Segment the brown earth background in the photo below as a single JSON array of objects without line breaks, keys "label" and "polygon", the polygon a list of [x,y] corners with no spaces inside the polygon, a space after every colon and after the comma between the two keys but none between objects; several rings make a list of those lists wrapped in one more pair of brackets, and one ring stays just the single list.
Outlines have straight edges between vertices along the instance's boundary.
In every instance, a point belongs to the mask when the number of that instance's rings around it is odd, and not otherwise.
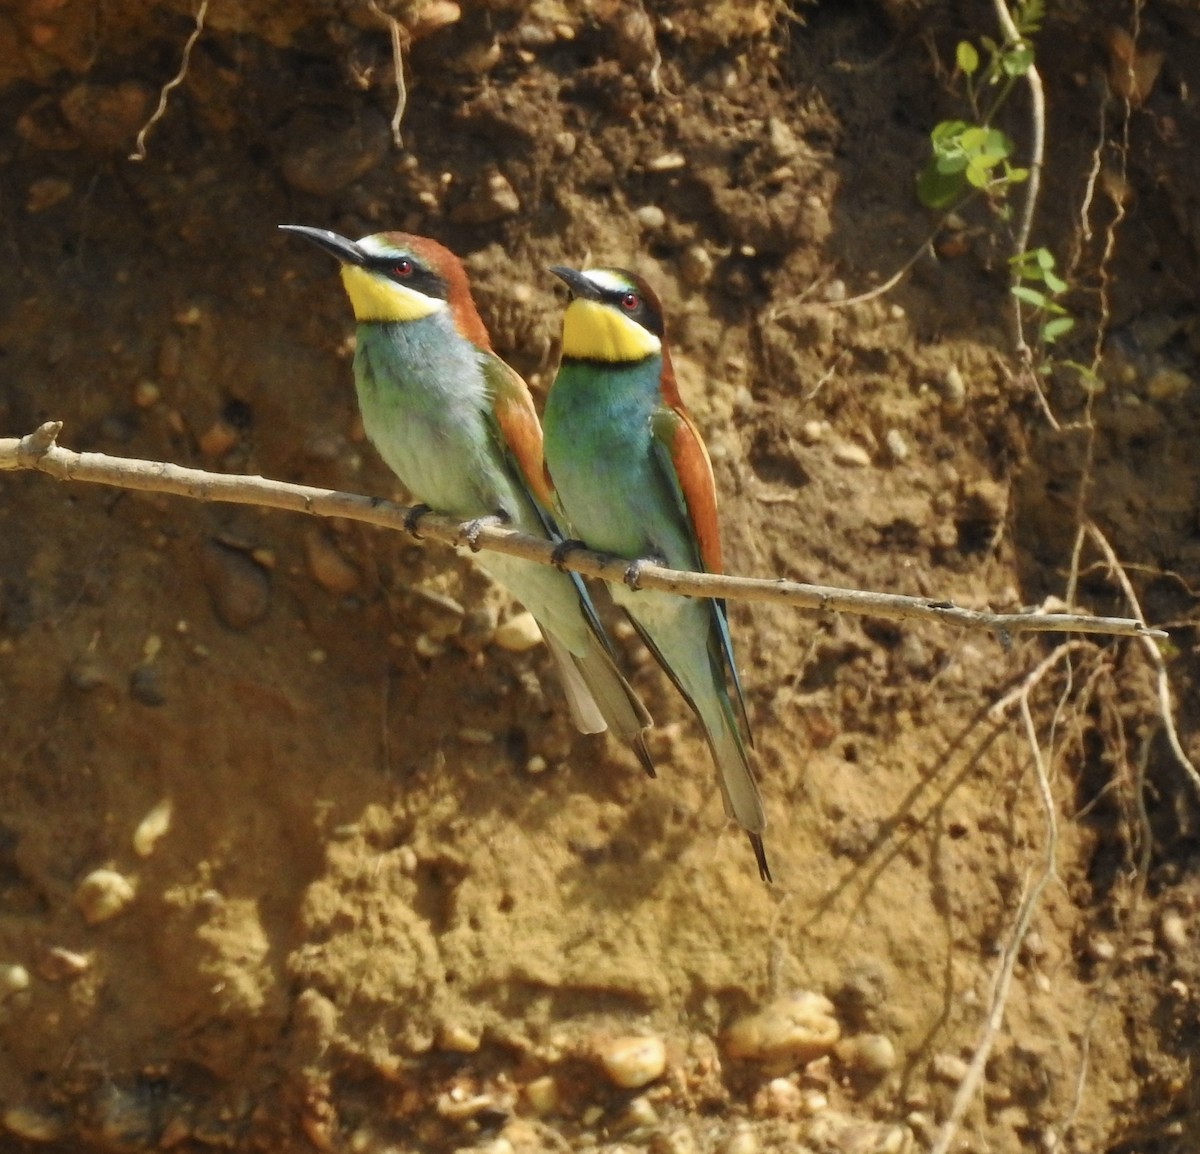
[{"label": "brown earth background", "polygon": [[[1197,794],[1167,739],[1151,655],[1142,641],[1018,638],[736,604],[732,624],[755,725],[777,885],[760,884],[741,835],[725,823],[705,745],[671,688],[625,629],[617,634],[657,725],[655,782],[616,741],[573,733],[543,647],[522,650],[497,629],[520,611],[450,549],[362,527],[4,473],[0,495],[0,1149],[52,1151],[418,1151],[893,1152],[930,1148],[979,1039],[1020,900],[1053,863],[1017,961],[1002,1027],[953,1150],[1183,1152],[1199,1150]],[[1036,392],[1013,353],[1008,226],[980,199],[939,225],[913,192],[934,123],[967,112],[952,62],[959,39],[1001,38],[990,3],[742,0],[485,0],[384,5],[411,28],[401,148],[388,129],[396,93],[389,28],[370,3],[212,0],[186,72],[136,162],[128,157],[194,27],[195,9],[173,0],[2,0],[0,21],[0,437],[61,419],[66,446],[402,498],[360,430],[350,376],[352,325],[331,261],[275,229],[300,222],[356,236],[395,227],[438,237],[464,258],[497,348],[543,396],[554,370],[562,302],[546,264],[619,263],[650,277],[665,301],[682,389],[713,451],[730,571],[931,596],[1004,611],[1071,595],[1083,611],[1136,611],[1093,537],[1071,558],[1085,518],[1105,536],[1148,620],[1172,630],[1164,656],[1182,752],[1199,762],[1195,588],[1199,580],[1200,7],[1192,0],[1054,4],[1035,45],[1048,96],[1046,166],[1033,234],[1068,272],[1077,328],[1055,356],[1101,363],[1099,389],[1059,364]],[[664,1042],[665,1072],[646,1086],[622,1089],[604,1064],[630,1035]],[[760,1009],[788,1052],[765,1062],[728,1043],[729,1026]],[[1028,156],[1029,100],[1019,86],[1000,121]],[[826,1040],[806,1051],[785,1021],[813,1004]],[[886,295],[845,305],[890,276],[937,230],[933,246]],[[1122,35],[1134,38],[1142,85],[1121,99]],[[1051,842],[1033,752],[1046,766],[1057,829]],[[1024,698],[988,712],[1049,659]],[[123,908],[94,924],[97,895]]]}]

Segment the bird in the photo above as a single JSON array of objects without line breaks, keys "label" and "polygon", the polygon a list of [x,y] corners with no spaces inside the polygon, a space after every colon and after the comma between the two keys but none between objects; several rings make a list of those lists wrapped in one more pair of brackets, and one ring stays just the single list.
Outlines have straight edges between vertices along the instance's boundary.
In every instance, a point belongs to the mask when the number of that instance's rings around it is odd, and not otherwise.
[{"label": "bird", "polygon": [[433,511],[470,523],[466,536],[481,567],[519,600],[535,618],[559,671],[573,722],[583,734],[610,730],[630,744],[647,774],[655,776],[645,734],[653,724],[648,711],[617,667],[614,651],[579,575],[495,552],[478,552],[475,541],[481,525],[498,522],[554,542],[563,540],[549,512],[550,497],[543,464],[541,429],[526,381],[493,351],[490,337],[474,302],[465,268],[455,255],[438,241],[401,232],[382,232],[353,241],[327,229],[283,224],[282,230],[308,239],[336,258],[357,324],[353,373],[365,434],[417,503],[406,525],[415,534],[421,514]]},{"label": "bird", "polygon": [[700,721],[716,765],[726,811],[748,834],[762,880],[772,881],[763,841],[766,819],[746,747],[751,738],[724,602],[636,589],[638,566],[648,560],[678,570],[722,572],[715,480],[706,447],[681,398],[672,366],[661,303],[644,278],[619,268],[574,269],[556,265],[548,270],[565,282],[571,294],[562,322],[561,363],[547,396],[543,417],[545,463],[564,526],[574,537],[557,548],[560,558],[574,545],[636,560],[626,574],[626,585],[612,584],[613,596]]}]

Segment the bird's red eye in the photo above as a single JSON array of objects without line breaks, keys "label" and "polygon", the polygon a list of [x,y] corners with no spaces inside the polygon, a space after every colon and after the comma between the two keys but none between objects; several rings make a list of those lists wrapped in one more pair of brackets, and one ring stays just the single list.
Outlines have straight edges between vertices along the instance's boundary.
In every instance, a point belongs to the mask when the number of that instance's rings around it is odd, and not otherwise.
[{"label": "bird's red eye", "polygon": [[634,292],[631,291],[624,294],[621,298],[621,305],[627,311],[632,312],[637,310],[641,302],[639,296]]},{"label": "bird's red eye", "polygon": [[412,275],[414,268],[412,261],[406,258],[401,258],[395,262],[392,271],[397,277],[406,278]]}]

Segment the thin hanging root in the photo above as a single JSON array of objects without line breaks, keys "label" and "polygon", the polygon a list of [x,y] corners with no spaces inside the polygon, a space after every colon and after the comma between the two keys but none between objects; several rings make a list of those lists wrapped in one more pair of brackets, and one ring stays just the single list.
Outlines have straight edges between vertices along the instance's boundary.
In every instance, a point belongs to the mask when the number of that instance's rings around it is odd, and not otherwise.
[{"label": "thin hanging root", "polygon": [[137,134],[135,151],[128,157],[132,161],[143,161],[147,155],[145,144],[149,131],[164,116],[168,103],[169,93],[183,82],[188,72],[191,52],[203,31],[209,0],[201,0],[195,16],[194,28],[185,43],[179,69],[175,76],[162,87],[157,108]]},{"label": "thin hanging root", "polygon": [[407,92],[404,77],[403,52],[412,39],[406,28],[393,16],[383,11],[375,0],[367,0],[368,8],[389,27],[392,43],[394,73],[397,95],[397,99],[391,123],[392,137],[397,148],[404,147],[400,127],[407,103]]}]

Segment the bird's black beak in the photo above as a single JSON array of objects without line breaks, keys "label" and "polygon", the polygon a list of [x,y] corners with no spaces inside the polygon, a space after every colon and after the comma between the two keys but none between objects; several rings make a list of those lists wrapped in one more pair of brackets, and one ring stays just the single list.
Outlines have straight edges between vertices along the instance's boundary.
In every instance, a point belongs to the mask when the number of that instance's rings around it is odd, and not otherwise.
[{"label": "bird's black beak", "polygon": [[574,297],[590,300],[601,300],[601,290],[579,271],[563,266],[550,266],[547,270],[565,282]]},{"label": "bird's black beak", "polygon": [[305,226],[284,224],[279,226],[281,230],[302,236],[324,249],[343,263],[359,266],[366,264],[367,256],[356,243],[329,230]]}]

